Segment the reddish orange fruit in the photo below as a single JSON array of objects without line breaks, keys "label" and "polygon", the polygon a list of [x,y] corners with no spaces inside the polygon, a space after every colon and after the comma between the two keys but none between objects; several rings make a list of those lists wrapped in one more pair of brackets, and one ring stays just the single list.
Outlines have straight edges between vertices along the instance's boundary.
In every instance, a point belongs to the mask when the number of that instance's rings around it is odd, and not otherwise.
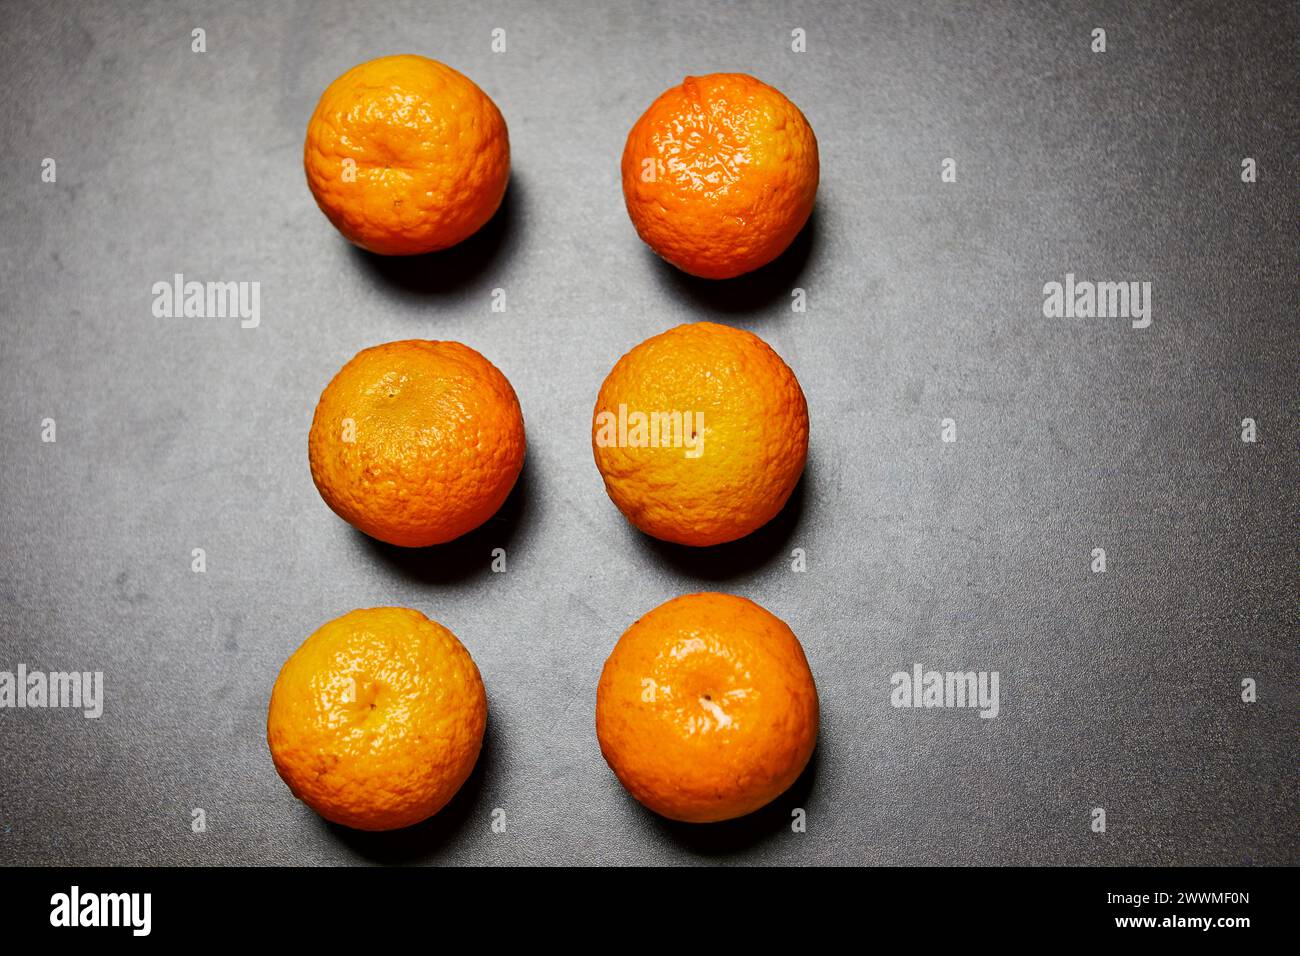
[{"label": "reddish orange fruit", "polygon": [[622,159],[622,179],[627,211],[640,237],[660,256],[689,274],[712,279],[730,278],[756,269],[779,257],[801,230],[812,212],[819,179],[818,144],[811,128],[801,111],[777,89],[745,74],[714,74],[688,78],[656,99],[629,132]]}]

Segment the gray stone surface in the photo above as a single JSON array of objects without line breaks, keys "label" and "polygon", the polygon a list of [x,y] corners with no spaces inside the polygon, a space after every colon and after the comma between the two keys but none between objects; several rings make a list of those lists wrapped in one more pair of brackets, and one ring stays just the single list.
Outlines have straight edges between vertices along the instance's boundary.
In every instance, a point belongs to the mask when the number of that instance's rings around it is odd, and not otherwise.
[{"label": "gray stone surface", "polygon": [[[416,3],[80,4],[3,4],[0,118],[0,668],[103,670],[105,715],[0,709],[0,863],[989,863],[1296,863],[1296,90],[1294,5],[947,3]],[[823,697],[823,728],[812,772],[764,815],[711,829],[669,825],[636,806],[602,763],[593,732],[594,684],[613,641],[638,615],[677,594],[706,588],[749,595],[788,621],[805,645]],[[490,693],[491,735],[477,774],[448,812],[412,832],[373,837],[328,827],[292,797],[273,771],[263,736],[269,689],[282,660],[320,623],[357,606],[413,605],[455,630],[477,659]],[[670,325],[707,317],[762,334],[798,373],[812,409],[811,463],[796,501],[773,526],[738,546],[692,553],[640,537],[605,497],[587,436],[596,389],[617,357]],[[321,387],[361,347],[406,336],[463,340],[509,375],[524,407],[531,445],[523,486],[502,515],[461,545],[413,554],[375,544],[333,517],[314,491],[306,463],[306,430]],[[434,261],[385,262],[348,247],[313,205],[300,166],[305,123],[322,88],[354,62],[395,51],[424,53],[465,71],[497,101],[510,126],[514,173],[505,209],[478,239]],[[618,161],[627,129],[653,97],[688,73],[746,70],[783,89],[807,114],[820,140],[823,177],[814,221],[791,254],[767,271],[723,287],[692,281],[659,262],[639,242],[622,207]],[[1000,671],[1001,716],[890,707],[890,674],[913,666]],[[1065,277],[1152,281],[1153,323],[1042,317],[1042,286]],[[174,275],[261,283],[261,323],[153,317],[151,286]],[[488,551],[508,548],[508,573],[490,573]],[[1094,26],[1108,29],[1108,53],[1089,52]],[[807,833],[787,827],[793,806],[807,808]],[[1255,157],[1260,181],[1242,183],[1239,162]],[[1107,833],[1090,832],[1091,808],[1107,809]],[[790,311],[792,287],[807,289],[807,314]],[[793,28],[808,30],[808,53],[790,52]],[[808,573],[790,572],[793,548],[807,549]],[[192,28],[206,29],[208,53],[190,52]],[[1242,678],[1258,681],[1258,703],[1241,702]],[[1244,417],[1258,421],[1258,443],[1239,440]],[[191,549],[206,549],[207,574],[191,573]],[[939,181],[944,157],[957,159],[957,183]],[[57,183],[41,182],[42,158],[57,159]],[[957,443],[939,441],[942,418],[956,420]],[[506,289],[508,312],[490,312],[492,289]],[[1095,547],[1107,550],[1106,574],[1088,568]],[[507,53],[489,50],[495,27],[507,30]],[[39,440],[45,417],[57,420],[57,443]],[[191,833],[192,809],[206,810],[207,832]],[[507,832],[491,831],[492,809],[506,809]]]}]

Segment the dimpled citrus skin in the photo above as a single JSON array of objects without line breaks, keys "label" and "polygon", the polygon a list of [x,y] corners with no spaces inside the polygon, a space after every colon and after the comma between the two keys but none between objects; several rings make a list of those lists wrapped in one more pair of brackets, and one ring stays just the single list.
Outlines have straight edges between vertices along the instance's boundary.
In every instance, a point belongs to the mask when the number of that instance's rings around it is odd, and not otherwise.
[{"label": "dimpled citrus skin", "polygon": [[390,830],[415,824],[437,813],[452,798],[471,773],[479,754],[487,720],[487,701],[481,677],[468,652],[449,630],[412,609],[388,607],[352,611],[323,625],[286,661],[275,683],[268,712],[267,739],[276,769],[294,794],[327,820],[361,830]]},{"label": "dimpled citrus skin", "polygon": [[509,147],[506,123],[493,101],[468,78],[448,66],[418,55],[385,56],[356,66],[328,85],[308,125],[303,155],[308,184],[321,210],[348,240],[377,254],[406,255],[438,251],[463,241],[487,223],[501,203],[509,178]]},{"label": "dimpled citrus skin", "polygon": [[[708,546],[738,539],[761,527],[780,512],[799,480],[806,462],[809,424],[806,401],[793,372],[767,344],[750,332],[704,322],[679,326],[643,342],[621,358],[601,386],[593,416],[593,452],[609,496],[632,524],[653,537],[685,545]],[[703,447],[699,457],[687,458],[682,448],[601,445],[601,412],[617,415],[621,403],[629,412],[680,412],[696,424],[696,412],[703,412]]]},{"label": "dimpled citrus skin", "polygon": [[[779,91],[744,73],[687,77],[681,85],[665,91],[630,130],[622,159],[622,180],[627,211],[641,239],[663,258],[689,274],[712,279],[730,278],[757,269],[776,258],[789,246],[811,215],[819,179],[817,138],[800,110]],[[654,182],[645,181],[646,160],[654,160]]]},{"label": "dimpled citrus skin", "polygon": [[715,593],[679,596],[643,616],[619,640],[604,667],[597,690],[596,727],[602,754],[622,784],[637,800],[655,812],[675,820],[705,824],[751,813],[778,797],[799,777],[814,751],[819,725],[818,696],[801,644],[786,624],[763,608],[744,598]]},{"label": "dimpled citrus skin", "polygon": [[[506,377],[478,352],[457,342],[405,340],[364,349],[342,368],[321,394],[309,434],[309,461],[314,482],[324,501],[340,516],[366,534],[397,546],[420,547],[448,542],[478,527],[501,507],[516,482],[525,458],[524,424],[518,400]],[[350,419],[353,441],[346,441]]]}]

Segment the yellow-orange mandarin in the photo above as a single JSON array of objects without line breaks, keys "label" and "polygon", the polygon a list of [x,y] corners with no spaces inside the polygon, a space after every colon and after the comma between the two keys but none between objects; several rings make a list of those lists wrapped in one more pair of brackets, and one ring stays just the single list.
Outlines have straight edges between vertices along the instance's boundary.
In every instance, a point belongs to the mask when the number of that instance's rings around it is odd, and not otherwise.
[{"label": "yellow-orange mandarin", "polygon": [[600,388],[593,414],[592,441],[595,461],[611,499],[634,526],[658,539],[694,546],[716,545],[746,536],[771,520],[784,507],[804,470],[809,430],[807,403],[794,373],[766,343],[751,333],[715,323],[703,322],[675,327],[636,346],[618,361]]},{"label": "yellow-orange mandarin", "polygon": [[481,677],[468,652],[451,632],[413,609],[388,607],[352,611],[321,626],[288,658],[274,684],[268,714],[267,739],[276,769],[294,794],[327,820],[361,830],[388,830],[416,824],[441,810],[469,777],[480,752],[487,719],[486,696]]}]

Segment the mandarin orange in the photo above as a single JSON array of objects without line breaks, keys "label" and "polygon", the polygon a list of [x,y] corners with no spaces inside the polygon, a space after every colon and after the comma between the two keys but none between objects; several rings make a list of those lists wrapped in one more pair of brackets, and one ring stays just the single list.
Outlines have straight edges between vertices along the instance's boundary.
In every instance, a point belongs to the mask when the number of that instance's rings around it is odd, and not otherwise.
[{"label": "mandarin orange", "polygon": [[716,545],[746,536],[771,520],[785,506],[803,471],[807,454],[809,429],[807,403],[794,373],[766,343],[753,333],[714,323],[703,322],[679,326],[642,342],[618,361],[600,388],[593,414],[592,439],[594,458],[611,499],[634,526],[658,539],[694,546]]},{"label": "mandarin orange", "polygon": [[419,547],[444,543],[475,529],[498,511],[517,481],[525,456],[524,422],[516,394],[505,376],[478,352],[457,342],[405,340],[367,348],[352,358],[324,389],[316,408],[308,439],[311,475],[324,501],[341,517],[370,536],[398,546]]},{"label": "mandarin orange", "polygon": [[412,255],[445,249],[463,241],[487,223],[501,203],[509,180],[510,154],[506,124],[494,102],[468,78],[446,65],[419,55],[384,56],[358,65],[333,81],[323,94],[308,125],[303,157],[309,186],[321,210],[348,240],[372,252],[390,255]]},{"label": "mandarin orange", "polygon": [[802,230],[812,211],[819,180],[819,158],[816,138],[805,116],[782,92],[746,74],[717,74],[686,78],[683,83],[664,92],[635,123],[628,136],[620,165],[626,208],[639,236],[660,256],[689,274],[710,279],[731,278],[756,269],[776,259]]},{"label": "mandarin orange", "polygon": [[268,744],[277,771],[294,794],[327,820],[361,830],[388,830],[416,824],[440,811],[468,778],[480,753],[487,717],[487,699],[481,677],[469,653],[451,632],[413,609],[387,607],[352,611],[321,626],[290,656],[279,673],[272,692],[267,721]]},{"label": "mandarin orange", "polygon": [[752,813],[785,792],[804,770],[815,748],[819,722],[819,705],[815,682],[798,639],[779,618],[747,599],[714,592],[677,597],[641,617],[618,641],[602,671],[597,691],[596,730],[602,754],[624,787],[643,805],[670,819],[698,823],[719,821]]}]

